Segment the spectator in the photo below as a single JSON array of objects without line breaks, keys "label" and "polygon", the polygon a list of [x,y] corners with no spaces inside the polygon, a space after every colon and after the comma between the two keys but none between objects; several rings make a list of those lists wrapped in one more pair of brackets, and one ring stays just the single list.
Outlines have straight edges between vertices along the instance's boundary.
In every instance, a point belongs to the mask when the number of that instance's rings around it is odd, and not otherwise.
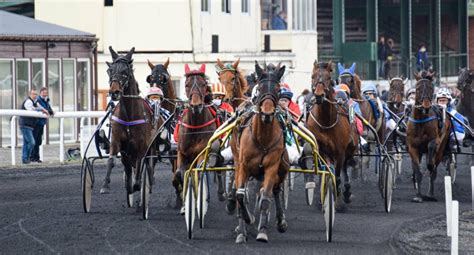
[{"label": "spectator", "polygon": [[[19,117],[19,124],[23,137],[22,162],[24,164],[30,164],[30,159],[31,153],[35,144],[35,140],[33,135],[33,131],[37,124],[37,118],[31,117]],[[29,97],[24,100],[20,108],[23,110],[34,111],[41,111],[46,114],[48,114],[48,112],[40,106],[37,103],[36,99],[38,94],[37,94],[36,90],[32,89],[30,93]]]},{"label": "spectator", "polygon": [[284,11],[280,11],[278,14],[272,17],[272,29],[275,30],[285,30],[287,29],[286,14]]},{"label": "spectator", "polygon": [[379,71],[378,73],[379,77],[384,77],[385,73],[385,63],[387,59],[387,45],[386,45],[384,36],[381,36],[378,43],[378,57],[379,67]]},{"label": "spectator", "polygon": [[386,49],[387,54],[387,58],[385,62],[384,73],[384,79],[389,79],[390,75],[391,65],[391,63],[394,57],[393,52],[394,43],[392,39],[390,37],[387,41]]},{"label": "spectator", "polygon": [[428,53],[427,53],[425,44],[420,44],[416,57],[417,61],[416,66],[417,66],[417,70],[418,72],[427,70],[429,66],[428,61]]},{"label": "spectator", "polygon": [[[33,131],[33,135],[35,142],[35,144],[31,153],[30,160],[31,162],[35,162],[42,163],[39,156],[39,148],[42,143],[43,134],[44,130],[44,127],[47,123],[47,119],[43,118],[39,118],[35,127]],[[48,90],[45,86],[40,89],[40,95],[37,99],[37,104],[41,107],[46,110],[49,115],[54,115],[54,113],[49,102],[50,100],[48,96]]]},{"label": "spectator", "polygon": [[306,98],[310,92],[308,89],[304,89],[301,95],[297,97],[296,102],[298,105],[301,113],[303,113],[305,109],[305,106]]}]

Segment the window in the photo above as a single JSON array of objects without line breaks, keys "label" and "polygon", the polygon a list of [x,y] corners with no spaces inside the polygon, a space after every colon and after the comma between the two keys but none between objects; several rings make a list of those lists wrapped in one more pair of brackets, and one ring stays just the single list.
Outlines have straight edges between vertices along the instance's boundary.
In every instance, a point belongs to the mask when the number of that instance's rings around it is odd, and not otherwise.
[{"label": "window", "polygon": [[293,30],[306,31],[316,31],[316,22],[317,24],[316,15],[317,11],[316,4],[316,0],[302,0],[300,1],[293,1],[293,9],[292,13],[293,23],[292,21]]},{"label": "window", "polygon": [[20,109],[21,107],[22,102],[29,96],[29,77],[30,73],[29,62],[28,60],[17,60],[16,63],[16,90],[17,88],[16,95],[17,109]]},{"label": "window", "polygon": [[229,13],[230,15],[231,11],[231,1],[229,0],[222,0],[222,12],[227,13]]},{"label": "window", "polygon": [[[63,93],[63,104],[62,111],[75,111],[76,94],[75,91],[75,61],[72,59],[63,60]],[[67,118],[64,121],[64,130],[65,140],[74,140],[75,129],[74,120],[75,119]],[[59,132],[54,136],[50,136],[51,140],[59,141]],[[59,126],[59,122],[57,122],[58,128]],[[50,122],[50,129],[52,125]]]},{"label": "window", "polygon": [[261,0],[260,5],[261,3],[261,30],[288,30],[287,19],[287,0]]},{"label": "window", "polygon": [[77,78],[77,91],[78,109],[76,110],[83,111],[88,111],[89,109],[89,96],[90,88],[89,90],[90,84],[90,74],[89,61],[87,60],[78,60],[77,63],[77,74],[76,72]]},{"label": "window", "polygon": [[241,9],[242,13],[249,13],[249,0],[241,0]]},{"label": "window", "polygon": [[113,0],[104,0],[104,6],[107,6],[105,7],[109,6],[113,6]]},{"label": "window", "polygon": [[[61,111],[61,95],[60,97],[61,88],[60,61],[59,59],[55,60],[49,58],[47,62],[48,64],[48,76],[47,78],[48,96],[50,99],[50,104],[54,112],[55,111]],[[51,141],[58,141],[60,132],[59,127],[59,119],[51,119],[48,121],[49,129],[49,136]],[[68,134],[70,136],[64,136],[70,138],[72,137]]]},{"label": "window", "polygon": [[[0,109],[14,109],[13,94],[13,60],[0,60]],[[0,147],[6,145],[10,144],[11,131],[10,126],[10,117],[0,117]]]},{"label": "window", "polygon": [[39,90],[45,85],[44,79],[45,80],[44,64],[44,60],[33,59],[32,64],[32,78],[31,82],[32,86],[32,89],[35,89],[39,94]]},{"label": "window", "polygon": [[201,12],[209,12],[210,2],[210,0],[201,0]]}]

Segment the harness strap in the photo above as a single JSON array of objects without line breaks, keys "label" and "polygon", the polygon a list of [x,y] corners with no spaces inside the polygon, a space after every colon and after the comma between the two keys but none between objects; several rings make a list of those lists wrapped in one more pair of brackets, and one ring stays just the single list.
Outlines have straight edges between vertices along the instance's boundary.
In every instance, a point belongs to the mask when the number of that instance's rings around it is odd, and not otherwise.
[{"label": "harness strap", "polygon": [[420,120],[412,118],[413,117],[409,117],[408,120],[413,123],[418,124],[426,123],[433,120],[437,119],[437,116],[433,115],[433,116],[428,117]]},{"label": "harness strap", "polygon": [[139,125],[147,123],[145,119],[141,119],[132,121],[125,121],[113,115],[112,114],[111,119],[114,121],[120,124],[129,127],[127,126],[132,126]]}]

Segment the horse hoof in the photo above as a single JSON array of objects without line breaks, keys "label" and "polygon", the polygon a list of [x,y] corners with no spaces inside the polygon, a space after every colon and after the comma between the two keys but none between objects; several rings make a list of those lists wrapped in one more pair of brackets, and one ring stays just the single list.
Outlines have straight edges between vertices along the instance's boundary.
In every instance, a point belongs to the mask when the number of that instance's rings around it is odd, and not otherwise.
[{"label": "horse hoof", "polygon": [[102,187],[100,190],[100,194],[109,194],[110,192],[110,188],[108,187]]},{"label": "horse hoof", "polygon": [[226,196],[225,198],[223,191],[222,193],[220,192],[217,193],[218,198],[219,202],[220,200],[221,202],[226,200]]},{"label": "horse hoof", "polygon": [[236,200],[228,200],[227,203],[226,207],[226,211],[228,215],[233,215],[235,213],[236,207]]},{"label": "horse hoof", "polygon": [[182,205],[183,203],[180,197],[177,197],[176,200],[174,209],[180,209],[184,206]]},{"label": "horse hoof", "polygon": [[418,196],[414,197],[411,201],[412,202],[418,203],[422,203],[423,201],[422,197]]},{"label": "horse hoof", "polygon": [[235,243],[237,244],[246,243],[247,239],[245,235],[241,233],[236,237],[236,239]]},{"label": "horse hoof", "polygon": [[141,185],[139,183],[135,183],[133,187],[133,192],[136,192],[141,190]]},{"label": "horse hoof", "polygon": [[183,217],[185,214],[185,207],[183,207],[185,206],[181,207],[180,212],[180,213]]},{"label": "horse hoof", "polygon": [[350,204],[352,201],[352,195],[350,194],[344,194],[343,199],[343,200],[346,204]]},{"label": "horse hoof", "polygon": [[438,200],[433,196],[424,196],[422,197],[423,201],[433,202],[437,202]]},{"label": "horse hoof", "polygon": [[241,226],[237,225],[234,230],[235,233],[239,233],[240,231],[240,227]]},{"label": "horse hoof", "polygon": [[336,201],[335,207],[336,211],[336,212],[340,213],[344,213],[347,212],[347,207],[345,203],[339,198]]},{"label": "horse hoof", "polygon": [[251,225],[255,223],[255,216],[251,213],[250,212],[248,216],[249,216],[248,222],[247,220],[246,222],[247,224]]},{"label": "horse hoof", "polygon": [[288,224],[287,224],[286,220],[283,220],[282,222],[278,224],[277,228],[280,233],[284,233],[286,232],[288,228]]},{"label": "horse hoof", "polygon": [[266,242],[264,243],[268,242],[268,237],[267,233],[263,232],[259,232],[256,238],[256,240],[262,242]]}]

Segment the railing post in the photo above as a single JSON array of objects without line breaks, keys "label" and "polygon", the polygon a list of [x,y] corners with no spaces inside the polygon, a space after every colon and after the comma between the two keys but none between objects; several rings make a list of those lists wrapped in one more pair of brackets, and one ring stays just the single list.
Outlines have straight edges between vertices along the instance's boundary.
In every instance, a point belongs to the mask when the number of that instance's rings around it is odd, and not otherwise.
[{"label": "railing post", "polygon": [[459,205],[458,201],[452,201],[452,217],[451,228],[452,226],[451,233],[451,255],[458,255],[458,246],[459,226]]},{"label": "railing post", "polygon": [[12,116],[10,125],[11,127],[11,161],[13,166],[17,165],[16,164],[16,153],[15,149],[16,145],[16,135],[17,137],[16,130],[16,116]]},{"label": "railing post", "polygon": [[46,124],[43,128],[42,144],[41,145],[39,148],[39,159],[42,161],[44,161],[43,153],[44,153],[43,147],[46,141],[46,137],[45,133],[46,135],[45,129],[46,131]]},{"label": "railing post", "polygon": [[62,116],[60,119],[60,149],[59,154],[60,162],[63,163],[64,161],[64,119]]},{"label": "railing post", "polygon": [[471,166],[471,191],[472,197],[471,195],[472,199],[471,201],[472,205],[471,210],[474,211],[474,166]]},{"label": "railing post", "polygon": [[451,210],[452,204],[452,196],[451,181],[451,177],[449,176],[445,176],[444,180],[445,188],[445,193],[446,213],[446,218],[447,232],[447,236],[451,236],[451,218],[452,208]]},{"label": "railing post", "polygon": [[85,117],[81,117],[80,120],[80,134],[79,132],[80,138],[80,153],[82,159],[84,156],[85,145],[84,143],[85,129],[84,127]]}]

